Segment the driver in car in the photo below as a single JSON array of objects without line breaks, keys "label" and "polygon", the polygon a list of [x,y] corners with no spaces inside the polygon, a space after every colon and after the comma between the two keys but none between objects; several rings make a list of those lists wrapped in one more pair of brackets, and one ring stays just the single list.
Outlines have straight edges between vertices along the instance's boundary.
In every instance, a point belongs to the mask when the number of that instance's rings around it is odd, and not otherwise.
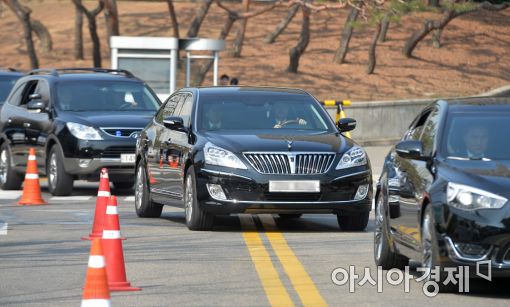
[{"label": "driver in car", "polygon": [[281,128],[289,124],[297,124],[301,126],[305,125],[307,124],[306,120],[303,119],[298,117],[294,119],[290,119],[288,118],[289,114],[289,105],[280,103],[281,104],[276,104],[274,108],[274,124],[273,128]]}]

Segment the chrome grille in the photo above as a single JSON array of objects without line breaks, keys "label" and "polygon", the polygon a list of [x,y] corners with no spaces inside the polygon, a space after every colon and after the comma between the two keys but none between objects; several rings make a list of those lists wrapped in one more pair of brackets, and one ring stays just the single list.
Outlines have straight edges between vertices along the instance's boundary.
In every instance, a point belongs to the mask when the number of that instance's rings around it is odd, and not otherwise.
[{"label": "chrome grille", "polygon": [[259,152],[255,153],[244,153],[244,155],[251,165],[253,167],[259,172],[265,174],[321,174],[327,172],[333,163],[335,157],[335,153],[296,153],[292,152],[284,153],[270,153]]}]

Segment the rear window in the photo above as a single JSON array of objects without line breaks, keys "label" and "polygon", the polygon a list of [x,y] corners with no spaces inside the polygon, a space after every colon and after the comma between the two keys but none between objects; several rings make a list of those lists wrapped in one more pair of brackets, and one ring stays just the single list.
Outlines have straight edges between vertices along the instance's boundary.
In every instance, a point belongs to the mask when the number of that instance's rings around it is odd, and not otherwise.
[{"label": "rear window", "polygon": [[159,101],[148,87],[142,83],[115,81],[92,81],[74,80],[60,82],[57,86],[57,96],[56,105],[57,109],[69,111],[157,111],[160,105]]}]

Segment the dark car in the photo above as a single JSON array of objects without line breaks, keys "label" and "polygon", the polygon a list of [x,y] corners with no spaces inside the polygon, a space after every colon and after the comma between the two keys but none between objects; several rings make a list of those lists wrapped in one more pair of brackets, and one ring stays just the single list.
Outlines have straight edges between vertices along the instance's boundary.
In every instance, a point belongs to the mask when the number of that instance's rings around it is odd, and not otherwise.
[{"label": "dark car", "polygon": [[352,119],[342,119],[337,127],[326,111],[313,96],[301,90],[273,88],[233,87],[217,87],[213,88],[188,88],[178,91],[165,102],[152,121],[142,132],[137,147],[137,168],[135,206],[139,217],[159,217],[164,204],[184,207],[187,226],[193,230],[207,230],[212,228],[215,215],[238,213],[278,213],[283,218],[296,218],[305,213],[336,213],[341,228],[348,230],[362,230],[366,227],[371,209],[372,191],[371,170],[368,157],[363,149],[340,133],[354,129],[356,122]]},{"label": "dark car", "polygon": [[15,70],[16,69],[0,69],[0,106],[2,105],[10,92],[15,83],[19,78],[23,76],[23,73]]},{"label": "dark car", "polygon": [[67,195],[71,193],[74,179],[97,180],[101,168],[105,167],[109,169],[110,179],[116,188],[131,188],[134,182],[135,146],[137,136],[152,118],[160,106],[158,98],[144,82],[126,71],[101,69],[74,69],[40,70],[34,71],[19,79],[2,108],[0,116],[0,188],[5,189],[18,189],[21,185],[26,166],[29,147],[35,147],[40,172],[47,175],[49,190],[54,195]]},{"label": "dark car", "polygon": [[[472,266],[471,273],[476,271],[476,262],[490,260],[493,276],[510,276],[510,181],[510,144],[507,140],[510,129],[510,98],[469,98],[453,100],[440,100],[426,108],[412,123],[402,140],[388,154],[376,191],[376,212],[374,246],[375,261],[385,269],[404,267],[410,258],[421,261],[428,270],[438,267],[444,268],[438,278],[445,279],[445,267]],[[452,283],[448,288],[443,282],[439,285],[441,289],[451,289]]]}]

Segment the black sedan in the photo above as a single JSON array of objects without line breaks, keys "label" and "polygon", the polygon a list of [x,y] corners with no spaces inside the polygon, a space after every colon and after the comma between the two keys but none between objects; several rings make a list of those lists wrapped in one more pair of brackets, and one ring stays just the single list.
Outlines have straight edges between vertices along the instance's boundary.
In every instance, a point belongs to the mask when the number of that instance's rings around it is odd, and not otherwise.
[{"label": "black sedan", "polygon": [[428,270],[440,267],[439,277],[439,289],[448,290],[455,286],[450,283],[445,285],[446,267],[473,266],[470,272],[476,272],[476,262],[489,261],[493,276],[510,276],[510,181],[510,145],[507,134],[510,129],[510,98],[470,98],[458,100],[439,101],[430,105],[414,120],[404,137],[388,154],[376,191],[376,224],[374,242],[375,262],[385,269],[404,267],[410,258],[421,261]]},{"label": "black sedan", "polygon": [[282,218],[296,218],[305,213],[336,213],[341,228],[347,230],[362,230],[366,228],[371,208],[372,186],[370,163],[365,151],[341,133],[354,129],[356,122],[352,119],[341,119],[337,127],[326,111],[313,96],[301,90],[273,88],[231,87],[187,88],[174,93],[160,109],[152,121],[142,132],[137,145],[135,210],[140,217],[157,217],[161,215],[162,205],[184,206],[187,226],[193,230],[208,230],[212,228],[215,215],[238,213],[277,213]]}]

